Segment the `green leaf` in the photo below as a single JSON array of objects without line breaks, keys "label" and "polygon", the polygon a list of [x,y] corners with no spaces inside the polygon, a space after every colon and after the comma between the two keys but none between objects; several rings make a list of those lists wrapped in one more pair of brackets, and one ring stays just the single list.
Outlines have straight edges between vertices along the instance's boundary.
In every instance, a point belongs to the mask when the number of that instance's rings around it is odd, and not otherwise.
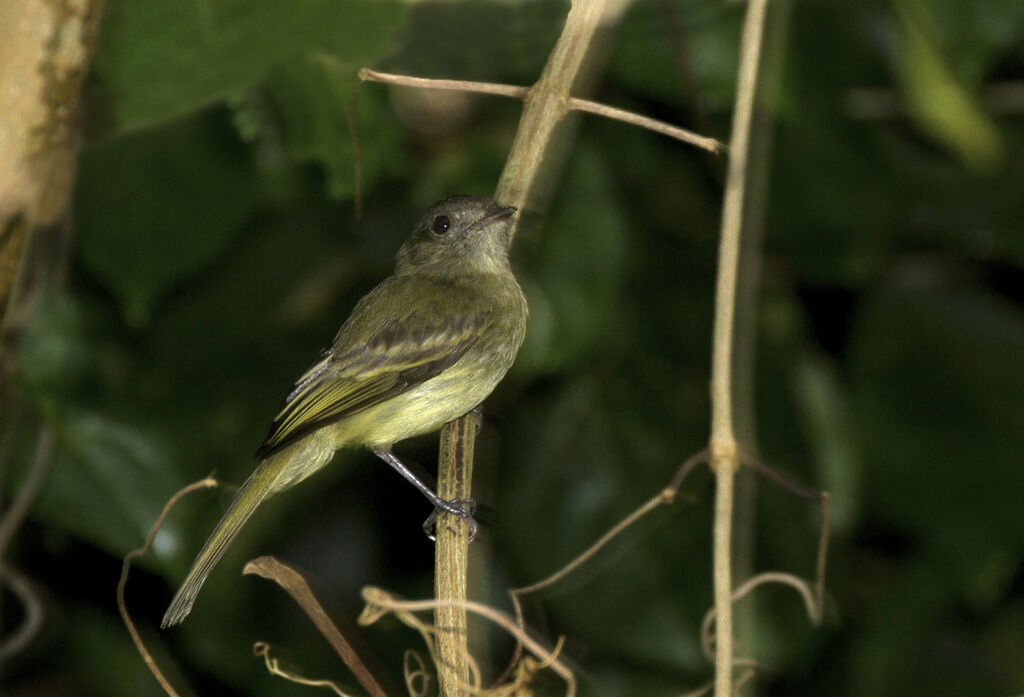
[{"label": "green leaf", "polygon": [[[55,432],[58,446],[47,485],[36,506],[34,515],[79,538],[90,541],[116,557],[141,544],[169,495],[181,484],[175,481],[167,444],[137,426],[101,413],[75,409],[62,411],[49,425]],[[164,545],[174,546],[180,532],[179,525],[171,520],[161,531]]]},{"label": "green leaf", "polygon": [[[323,167],[327,178],[327,193],[336,198],[349,197],[355,190],[356,149],[348,122],[348,112],[357,82],[358,62],[344,63],[326,53],[306,56],[282,66],[271,75],[266,84],[265,93],[270,108],[275,114],[284,148],[296,161],[317,163]],[[386,92],[379,85],[363,86],[358,98],[354,124],[360,147],[362,187],[368,190],[383,173],[402,171],[402,128],[392,116],[385,99]]]},{"label": "green leaf", "polygon": [[275,64],[310,53],[323,52],[353,64],[372,62],[389,50],[406,11],[406,4],[381,0],[287,0],[201,0],[183,3],[172,0],[115,0],[107,3],[94,71],[99,93],[105,97],[117,126],[132,129],[179,116],[253,87]]},{"label": "green leaf", "polygon": [[902,34],[903,50],[904,83],[912,114],[927,133],[951,150],[968,166],[979,171],[992,171],[1004,160],[1003,141],[992,118],[986,114],[977,100],[962,84],[939,49],[930,31],[931,25],[923,0],[897,0],[895,4]]},{"label": "green leaf", "polygon": [[245,149],[233,137],[226,121],[217,114],[205,114],[102,143],[84,151],[78,185],[79,251],[86,266],[119,298],[129,323],[137,326],[147,322],[156,304],[177,282],[211,262],[241,231],[241,224],[256,208],[259,192],[255,170]]}]

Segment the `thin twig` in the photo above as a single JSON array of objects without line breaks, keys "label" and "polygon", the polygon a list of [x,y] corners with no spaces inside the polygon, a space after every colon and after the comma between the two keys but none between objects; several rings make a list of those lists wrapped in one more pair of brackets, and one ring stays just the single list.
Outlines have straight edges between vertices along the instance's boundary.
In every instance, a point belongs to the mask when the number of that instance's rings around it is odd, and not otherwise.
[{"label": "thin twig", "polygon": [[51,463],[54,441],[52,433],[45,425],[40,431],[35,453],[25,480],[11,505],[0,521],[0,587],[7,586],[24,606],[24,617],[19,627],[0,642],[0,663],[19,653],[31,643],[42,627],[44,616],[43,606],[37,595],[29,578],[3,560],[5,551],[40,493]]},{"label": "thin twig", "polygon": [[342,688],[332,681],[324,679],[311,679],[303,677],[281,667],[279,660],[271,655],[272,646],[266,642],[256,642],[253,647],[254,655],[264,659],[266,669],[271,674],[297,684],[314,687],[326,687],[340,697],[352,697],[351,693],[346,693]]},{"label": "thin twig", "polygon": [[741,41],[740,64],[721,227],[712,356],[711,399],[712,417],[710,443],[711,466],[716,476],[716,496],[713,538],[713,574],[715,607],[718,619],[715,646],[715,697],[732,697],[733,637],[732,611],[731,540],[735,475],[739,465],[737,444],[733,419],[733,359],[736,301],[744,203],[746,198],[747,170],[751,126],[759,67],[767,0],[749,0]]},{"label": "thin twig", "polygon": [[701,451],[687,459],[679,468],[668,486],[663,489],[650,499],[618,522],[589,547],[560,569],[547,577],[530,585],[510,590],[509,594],[516,598],[539,591],[557,583],[595,555],[618,535],[657,508],[674,502],[685,479],[692,470],[707,459],[707,451]]},{"label": "thin twig", "polygon": [[123,621],[138,651],[143,658],[147,666],[167,695],[171,697],[180,697],[178,693],[169,682],[146,647],[127,609],[124,598],[124,594],[132,561],[148,552],[159,530],[170,511],[183,497],[195,491],[220,486],[220,482],[210,476],[182,488],[169,499],[146,537],[143,546],[129,552],[123,559],[122,569],[116,592],[117,606]]},{"label": "thin twig", "polygon": [[[733,591],[731,599],[734,603],[740,600],[762,585],[775,584],[788,586],[797,591],[803,601],[808,618],[813,626],[819,626],[822,620],[823,600],[805,580],[786,572],[771,571],[758,574],[748,579]],[[718,641],[718,630],[713,630],[717,613],[715,608],[711,608],[703,618],[701,630],[701,646],[706,657],[710,660],[716,655],[715,647]],[[733,658],[732,666],[755,663],[750,659]]]},{"label": "thin twig", "polygon": [[[714,154],[719,154],[727,150],[726,145],[713,138],[700,135],[689,130],[626,110],[575,97],[568,97],[565,111],[579,111],[593,114],[620,121],[647,129],[706,150]],[[444,79],[433,79],[386,73],[363,68],[360,72],[360,80],[368,80],[382,83],[421,88],[460,91],[525,99],[530,92],[530,88],[508,84]]]},{"label": "thin twig", "polygon": [[35,454],[31,463],[29,471],[22,486],[11,505],[0,520],[0,564],[8,546],[24,520],[32,505],[38,496],[48,473],[53,451],[54,441],[51,431],[45,425],[40,431]]},{"label": "thin twig", "polygon": [[713,138],[699,135],[689,130],[625,110],[591,101],[577,98],[572,98],[569,105],[570,109],[598,115],[617,120],[647,129],[706,150],[714,154],[720,154],[726,150],[728,146]]},{"label": "thin twig", "polygon": [[300,573],[273,557],[263,556],[249,561],[243,569],[243,575],[256,575],[275,582],[284,589],[303,610],[368,693],[373,697],[387,697],[387,693],[363,663],[354,649],[330,618],[313,593],[305,579]]},{"label": "thin twig", "polygon": [[520,99],[525,98],[529,91],[527,87],[497,83],[444,79],[434,79],[388,73],[362,68],[359,73],[360,80],[418,88],[459,91],[510,97]]},{"label": "thin twig", "polygon": [[[681,488],[688,475],[700,464],[707,462],[707,451],[703,450],[689,457],[677,470],[668,485],[646,502],[623,518],[585,550],[559,569],[548,576],[531,584],[508,591],[519,627],[525,629],[521,598],[549,587],[566,577],[594,556],[620,534],[659,507],[672,504],[677,500]],[[513,671],[519,660],[523,649],[518,643],[504,672],[496,679],[495,683],[500,683]]]},{"label": "thin twig", "polygon": [[777,485],[805,499],[817,501],[821,510],[821,523],[817,548],[815,568],[815,596],[818,600],[819,606],[816,613],[812,617],[817,616],[818,620],[813,622],[816,626],[821,619],[827,561],[828,542],[830,536],[831,498],[828,492],[813,490],[807,488],[793,481],[786,476],[756,459],[740,453],[739,458],[744,466],[750,467]]},{"label": "thin twig", "polygon": [[0,644],[0,664],[18,654],[31,644],[42,627],[44,618],[43,606],[33,588],[32,582],[23,574],[15,568],[9,565],[2,565],[0,569],[0,587],[7,587],[18,599],[24,609],[24,616],[22,622],[15,631],[6,636]]},{"label": "thin twig", "polygon": [[[479,602],[460,600],[432,600],[410,601],[397,600],[393,596],[379,588],[365,587],[362,592],[364,600],[367,604],[359,620],[360,624],[369,625],[388,613],[393,613],[403,622],[423,633],[426,638],[438,629],[429,626],[416,619],[413,613],[433,611],[443,608],[455,608],[478,615],[502,628],[511,635],[540,662],[533,665],[532,670],[550,668],[567,682],[567,697],[574,697],[576,689],[575,675],[559,658],[563,640],[559,640],[554,648],[548,650],[520,627],[514,618]],[[428,640],[427,645],[431,648],[432,642]]]}]

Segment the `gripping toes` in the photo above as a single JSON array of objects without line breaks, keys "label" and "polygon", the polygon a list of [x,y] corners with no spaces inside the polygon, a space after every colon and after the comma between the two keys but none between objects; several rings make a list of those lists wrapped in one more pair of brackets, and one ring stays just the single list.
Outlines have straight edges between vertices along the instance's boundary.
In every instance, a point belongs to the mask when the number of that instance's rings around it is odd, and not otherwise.
[{"label": "gripping toes", "polygon": [[476,507],[475,501],[471,499],[438,499],[437,505],[423,524],[424,532],[431,541],[437,540],[434,531],[438,517],[443,511],[465,519],[469,525],[469,538],[471,542],[478,532],[478,525],[473,517]]}]

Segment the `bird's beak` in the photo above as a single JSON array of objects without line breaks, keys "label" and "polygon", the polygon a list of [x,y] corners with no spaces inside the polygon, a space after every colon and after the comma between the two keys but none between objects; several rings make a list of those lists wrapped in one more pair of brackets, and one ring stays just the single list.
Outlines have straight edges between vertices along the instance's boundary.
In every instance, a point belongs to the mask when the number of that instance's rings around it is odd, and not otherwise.
[{"label": "bird's beak", "polygon": [[473,227],[477,229],[483,229],[492,223],[498,220],[508,219],[517,213],[518,208],[510,206],[499,206],[491,213],[477,221]]}]

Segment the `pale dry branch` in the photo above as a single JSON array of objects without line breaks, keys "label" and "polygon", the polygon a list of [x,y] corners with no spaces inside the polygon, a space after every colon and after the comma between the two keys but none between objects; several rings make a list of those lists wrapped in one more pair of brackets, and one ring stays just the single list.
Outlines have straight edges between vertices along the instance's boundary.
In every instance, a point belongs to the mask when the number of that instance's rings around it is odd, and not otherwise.
[{"label": "pale dry branch", "polygon": [[733,642],[731,544],[735,475],[739,465],[734,416],[734,336],[741,240],[748,181],[747,172],[754,104],[760,65],[767,0],[749,0],[741,38],[739,74],[729,149],[730,153],[722,213],[712,349],[710,462],[716,478],[715,511],[713,535],[713,570],[714,600],[718,618],[718,630],[715,645],[715,697],[733,697]]},{"label": "pale dry branch", "polygon": [[[727,150],[726,145],[717,140],[671,124],[626,110],[575,97],[569,97],[566,104],[566,111],[580,111],[619,121],[647,129],[719,155]],[[456,91],[501,96],[525,100],[530,94],[530,87],[486,82],[425,78],[380,72],[364,68],[359,73],[361,80],[408,87]]]},{"label": "pale dry branch", "polygon": [[127,609],[124,596],[132,561],[147,553],[166,517],[177,503],[185,496],[195,491],[220,486],[220,482],[210,476],[184,487],[177,492],[168,500],[146,538],[142,547],[130,551],[123,559],[122,569],[116,592],[117,606],[122,619],[138,651],[161,687],[169,697],[180,697],[178,693],[169,682],[146,647]]}]

